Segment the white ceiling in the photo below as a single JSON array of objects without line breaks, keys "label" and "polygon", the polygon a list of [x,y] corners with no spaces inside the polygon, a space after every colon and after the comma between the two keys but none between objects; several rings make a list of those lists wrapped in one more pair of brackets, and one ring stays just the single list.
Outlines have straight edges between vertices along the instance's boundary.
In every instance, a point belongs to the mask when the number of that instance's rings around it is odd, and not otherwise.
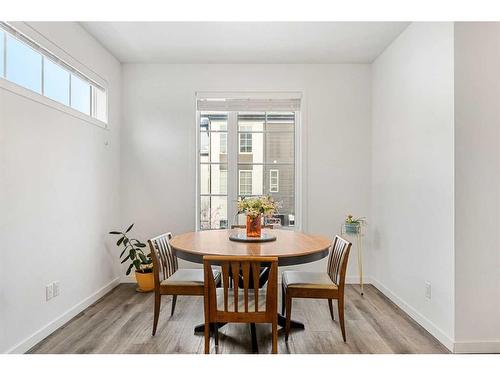
[{"label": "white ceiling", "polygon": [[82,26],[123,63],[370,63],[397,37],[408,24],[407,22],[83,22]]}]

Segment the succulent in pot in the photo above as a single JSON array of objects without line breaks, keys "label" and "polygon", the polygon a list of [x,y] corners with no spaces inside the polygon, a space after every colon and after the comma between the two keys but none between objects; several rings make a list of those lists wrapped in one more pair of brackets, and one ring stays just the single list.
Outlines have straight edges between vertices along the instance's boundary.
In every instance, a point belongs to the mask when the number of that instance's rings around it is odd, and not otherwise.
[{"label": "succulent in pot", "polygon": [[131,238],[128,234],[135,224],[131,224],[125,231],[112,231],[108,234],[118,235],[119,239],[117,240],[116,245],[123,248],[120,256],[122,264],[129,261],[130,263],[126,271],[126,275],[130,274],[133,268],[135,268],[135,276],[139,286],[137,290],[143,292],[154,290],[153,263],[150,254],[146,254],[143,249],[146,248],[146,244],[135,238]]},{"label": "succulent in pot", "polygon": [[344,225],[346,233],[351,234],[359,234],[361,230],[361,226],[365,224],[366,222],[366,218],[364,217],[360,217],[356,218],[351,215],[347,215],[345,221]]}]

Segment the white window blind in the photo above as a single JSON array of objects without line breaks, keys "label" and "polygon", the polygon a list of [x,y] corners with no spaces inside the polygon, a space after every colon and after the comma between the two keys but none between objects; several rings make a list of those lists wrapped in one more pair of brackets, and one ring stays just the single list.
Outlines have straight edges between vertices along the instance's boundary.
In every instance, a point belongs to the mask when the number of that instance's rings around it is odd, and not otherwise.
[{"label": "white window blind", "polygon": [[300,110],[300,99],[296,98],[276,99],[243,98],[226,99],[215,98],[197,98],[197,110],[200,111],[290,111],[292,112]]}]

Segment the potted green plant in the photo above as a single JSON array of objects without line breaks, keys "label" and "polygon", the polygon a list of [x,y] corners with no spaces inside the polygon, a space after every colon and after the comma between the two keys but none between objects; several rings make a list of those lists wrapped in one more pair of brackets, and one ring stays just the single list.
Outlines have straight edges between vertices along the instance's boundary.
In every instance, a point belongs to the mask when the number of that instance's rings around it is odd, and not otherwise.
[{"label": "potted green plant", "polygon": [[126,276],[131,273],[132,268],[135,268],[135,275],[138,285],[138,291],[143,292],[153,291],[154,287],[153,266],[150,254],[145,255],[144,249],[146,245],[137,239],[128,237],[127,233],[129,233],[135,224],[131,224],[125,231],[111,231],[110,234],[120,236],[116,243],[116,245],[123,248],[123,249],[120,255],[122,265],[129,259],[130,263],[126,272]]},{"label": "potted green plant", "polygon": [[365,224],[366,218],[364,217],[354,218],[353,215],[347,215],[345,221],[344,225],[346,233],[351,234],[359,234],[361,229],[361,225]]}]

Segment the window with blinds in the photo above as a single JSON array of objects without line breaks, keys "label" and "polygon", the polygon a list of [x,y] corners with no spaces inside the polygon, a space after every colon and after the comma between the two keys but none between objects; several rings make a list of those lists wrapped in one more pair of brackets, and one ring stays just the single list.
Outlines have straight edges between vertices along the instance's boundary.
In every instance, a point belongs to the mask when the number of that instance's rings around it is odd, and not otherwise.
[{"label": "window with blinds", "polygon": [[281,98],[277,99],[259,98],[237,98],[205,97],[197,99],[198,138],[198,228],[202,230],[227,228],[234,224],[244,224],[244,217],[237,215],[237,200],[249,196],[269,195],[283,204],[279,214],[268,220],[286,227],[293,227],[296,222],[296,147],[295,143],[296,125],[300,109],[300,98]]}]

